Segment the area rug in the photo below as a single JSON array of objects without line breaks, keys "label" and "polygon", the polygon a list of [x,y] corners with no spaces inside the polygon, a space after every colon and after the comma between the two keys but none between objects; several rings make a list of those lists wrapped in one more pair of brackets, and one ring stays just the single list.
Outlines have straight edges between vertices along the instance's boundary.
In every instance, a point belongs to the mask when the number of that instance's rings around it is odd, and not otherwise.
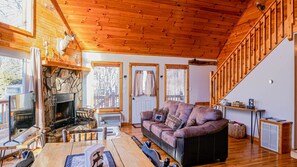
[{"label": "area rug", "polygon": [[141,124],[140,123],[138,124],[133,124],[131,125],[135,128],[141,128]]},{"label": "area rug", "polygon": [[[66,159],[65,166],[63,167],[84,167],[85,165],[85,158],[84,154],[76,154],[74,155],[68,155]],[[104,151],[103,156],[103,167],[116,167],[114,160],[110,151]]]}]

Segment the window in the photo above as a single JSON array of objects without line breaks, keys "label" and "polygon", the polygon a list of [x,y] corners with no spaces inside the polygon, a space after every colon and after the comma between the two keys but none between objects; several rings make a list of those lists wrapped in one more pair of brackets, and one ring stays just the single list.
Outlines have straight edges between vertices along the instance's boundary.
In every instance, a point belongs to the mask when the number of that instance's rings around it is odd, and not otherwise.
[{"label": "window", "polygon": [[172,100],[184,102],[188,102],[188,84],[189,86],[188,77],[188,65],[174,65],[166,64],[165,67],[165,100]]},{"label": "window", "polygon": [[33,35],[33,24],[34,18],[33,20],[34,10],[34,0],[1,0],[0,3],[0,26],[6,28],[10,29],[14,31],[22,33],[28,35]]},{"label": "window", "polygon": [[8,123],[8,97],[9,95],[13,95],[23,93],[24,69],[24,59],[14,58],[2,56],[0,56],[0,129],[2,128],[6,128]]},{"label": "window", "polygon": [[102,109],[99,111],[121,111],[122,109],[122,63],[116,62],[93,62],[94,74],[94,107],[97,108]]},{"label": "window", "polygon": [[137,70],[135,71],[134,80],[134,96],[143,96],[141,95],[150,96],[156,96],[156,86],[155,75],[154,71],[150,70]]}]

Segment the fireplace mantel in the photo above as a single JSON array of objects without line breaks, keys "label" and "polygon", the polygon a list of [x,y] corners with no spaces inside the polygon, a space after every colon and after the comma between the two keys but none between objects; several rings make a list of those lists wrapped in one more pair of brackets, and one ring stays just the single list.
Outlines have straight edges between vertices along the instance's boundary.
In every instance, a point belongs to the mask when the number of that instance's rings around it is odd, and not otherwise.
[{"label": "fireplace mantel", "polygon": [[90,68],[85,67],[76,65],[68,64],[66,63],[68,62],[61,62],[53,60],[48,59],[44,59],[43,61],[42,59],[42,65],[45,66],[50,67],[51,69],[51,73],[55,72],[56,69],[59,68],[72,70],[76,71],[76,73],[83,71],[88,72],[90,71]]}]

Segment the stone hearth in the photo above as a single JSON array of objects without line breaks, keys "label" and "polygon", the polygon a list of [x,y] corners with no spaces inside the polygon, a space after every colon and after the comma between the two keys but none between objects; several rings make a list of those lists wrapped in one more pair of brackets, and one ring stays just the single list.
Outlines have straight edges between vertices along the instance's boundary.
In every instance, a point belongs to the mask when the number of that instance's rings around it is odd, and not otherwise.
[{"label": "stone hearth", "polygon": [[74,70],[61,69],[59,68],[54,71],[56,72],[51,73],[51,68],[45,67],[43,67],[43,92],[44,96],[45,114],[45,127],[49,127],[54,116],[53,115],[53,103],[52,98],[53,94],[71,93],[75,93],[76,101],[76,108],[77,108],[81,107],[82,101],[82,80],[81,73],[77,75],[76,75]]}]

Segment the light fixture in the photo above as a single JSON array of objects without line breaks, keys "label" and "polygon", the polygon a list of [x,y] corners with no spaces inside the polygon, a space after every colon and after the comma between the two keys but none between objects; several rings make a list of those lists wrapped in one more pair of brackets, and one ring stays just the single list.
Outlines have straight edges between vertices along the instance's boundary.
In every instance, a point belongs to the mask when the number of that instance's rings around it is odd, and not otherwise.
[{"label": "light fixture", "polygon": [[257,8],[261,11],[265,10],[265,4],[263,0],[258,0],[260,1],[256,1],[256,3],[255,3]]}]

